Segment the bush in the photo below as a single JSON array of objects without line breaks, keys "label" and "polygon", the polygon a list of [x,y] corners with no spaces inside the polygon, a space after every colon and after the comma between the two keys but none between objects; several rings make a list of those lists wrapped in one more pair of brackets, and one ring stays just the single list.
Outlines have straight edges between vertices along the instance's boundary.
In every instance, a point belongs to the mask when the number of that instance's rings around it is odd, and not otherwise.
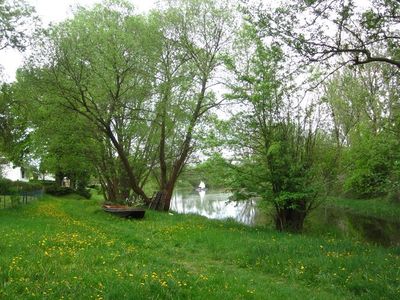
[{"label": "bush", "polygon": [[1,178],[0,181],[0,195],[3,194],[9,194],[11,192],[12,186],[12,181],[7,179]]},{"label": "bush", "polygon": [[73,194],[75,193],[87,199],[90,199],[91,195],[90,190],[83,188],[77,189],[79,190],[73,190],[75,189],[69,187],[65,187],[57,186],[59,185],[53,183],[52,185],[48,186],[45,187],[45,193],[55,196],[63,196]]},{"label": "bush", "polygon": [[389,202],[396,203],[400,204],[400,190],[395,190],[390,192],[389,191],[387,198]]},{"label": "bush", "polygon": [[45,180],[41,180],[35,179],[37,180],[30,180],[29,182],[32,184],[40,185],[42,187],[46,187],[53,186],[55,185],[55,181]]},{"label": "bush", "polygon": [[82,188],[78,190],[76,190],[76,192],[77,194],[87,199],[90,199],[91,197],[91,193],[89,189]]},{"label": "bush", "polygon": [[42,189],[42,185],[39,183],[34,182],[10,181],[12,180],[2,178],[1,180],[0,178],[0,194],[15,194],[21,192],[30,192],[40,190]]},{"label": "bush", "polygon": [[62,187],[55,184],[53,184],[53,185],[45,187],[45,193],[55,196],[63,196],[71,194],[75,192],[72,188],[66,187]]},{"label": "bush", "polygon": [[43,188],[42,184],[35,182],[29,182],[15,181],[17,182],[13,182],[13,185],[18,191],[29,192],[40,190]]},{"label": "bush", "polygon": [[102,187],[101,186],[100,184],[92,184],[87,186],[89,187],[87,188],[93,189],[99,192],[100,192]]}]

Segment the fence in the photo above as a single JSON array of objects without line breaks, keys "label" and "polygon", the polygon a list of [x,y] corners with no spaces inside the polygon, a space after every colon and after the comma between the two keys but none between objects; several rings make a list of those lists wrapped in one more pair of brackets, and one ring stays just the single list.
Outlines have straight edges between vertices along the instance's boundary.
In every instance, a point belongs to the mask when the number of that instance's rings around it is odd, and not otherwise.
[{"label": "fence", "polygon": [[34,191],[13,193],[0,194],[0,208],[15,207],[22,204],[27,204],[32,201],[42,197],[43,195],[43,190],[38,190]]}]

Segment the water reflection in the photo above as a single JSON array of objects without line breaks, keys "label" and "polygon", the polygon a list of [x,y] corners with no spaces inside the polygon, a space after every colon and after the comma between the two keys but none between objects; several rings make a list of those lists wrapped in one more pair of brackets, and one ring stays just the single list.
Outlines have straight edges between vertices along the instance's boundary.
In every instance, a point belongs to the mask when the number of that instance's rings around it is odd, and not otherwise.
[{"label": "water reflection", "polygon": [[319,216],[319,223],[323,225],[335,226],[337,228],[347,236],[359,236],[366,241],[385,246],[400,246],[400,223],[368,216],[364,216],[344,211],[343,209],[333,208],[326,208],[315,213]]},{"label": "water reflection", "polygon": [[[175,191],[171,205],[171,209],[179,213],[190,214],[198,214],[211,219],[225,219],[230,218],[242,223],[249,225],[265,225],[272,222],[272,218],[267,213],[263,213],[257,208],[257,201],[250,201],[230,202],[229,197],[231,194],[223,192],[210,190],[202,190],[198,191]],[[312,213],[308,219],[307,217],[306,227],[317,228],[335,228],[348,237],[354,236],[370,242],[385,246],[400,246],[400,223],[350,213],[342,209],[326,208],[321,208]]]},{"label": "water reflection", "polygon": [[200,197],[200,202],[203,203],[205,198],[206,191],[205,190],[201,190],[198,192]]},{"label": "water reflection", "polygon": [[254,225],[255,223],[257,213],[256,206],[256,201],[250,201],[230,202],[229,197],[231,194],[223,192],[202,190],[197,192],[185,191],[176,191],[174,194],[171,205],[171,209],[179,213],[190,214],[198,214],[211,219],[224,219],[231,218],[239,222],[249,225]]}]

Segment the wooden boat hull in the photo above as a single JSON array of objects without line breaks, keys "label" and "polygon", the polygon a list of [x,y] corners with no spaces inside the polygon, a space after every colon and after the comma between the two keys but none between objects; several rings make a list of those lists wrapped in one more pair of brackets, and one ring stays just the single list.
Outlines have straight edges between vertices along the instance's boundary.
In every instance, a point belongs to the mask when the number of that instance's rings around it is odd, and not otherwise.
[{"label": "wooden boat hull", "polygon": [[143,218],[145,214],[145,210],[140,208],[123,207],[113,206],[103,206],[103,210],[114,215],[119,217],[126,218],[141,219]]}]

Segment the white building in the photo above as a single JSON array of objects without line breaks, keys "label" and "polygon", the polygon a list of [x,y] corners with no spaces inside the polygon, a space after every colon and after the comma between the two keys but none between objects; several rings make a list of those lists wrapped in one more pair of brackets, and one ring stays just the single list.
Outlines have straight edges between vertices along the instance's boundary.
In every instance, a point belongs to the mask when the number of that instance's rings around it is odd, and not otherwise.
[{"label": "white building", "polygon": [[50,181],[56,181],[56,180],[55,176],[51,174],[46,173],[42,174],[44,173],[40,174],[39,178],[38,178],[39,180]]},{"label": "white building", "polygon": [[24,168],[22,167],[15,166],[11,163],[7,163],[9,164],[5,164],[1,165],[1,173],[2,177],[13,181],[21,181],[28,182],[29,180],[28,175]]}]

